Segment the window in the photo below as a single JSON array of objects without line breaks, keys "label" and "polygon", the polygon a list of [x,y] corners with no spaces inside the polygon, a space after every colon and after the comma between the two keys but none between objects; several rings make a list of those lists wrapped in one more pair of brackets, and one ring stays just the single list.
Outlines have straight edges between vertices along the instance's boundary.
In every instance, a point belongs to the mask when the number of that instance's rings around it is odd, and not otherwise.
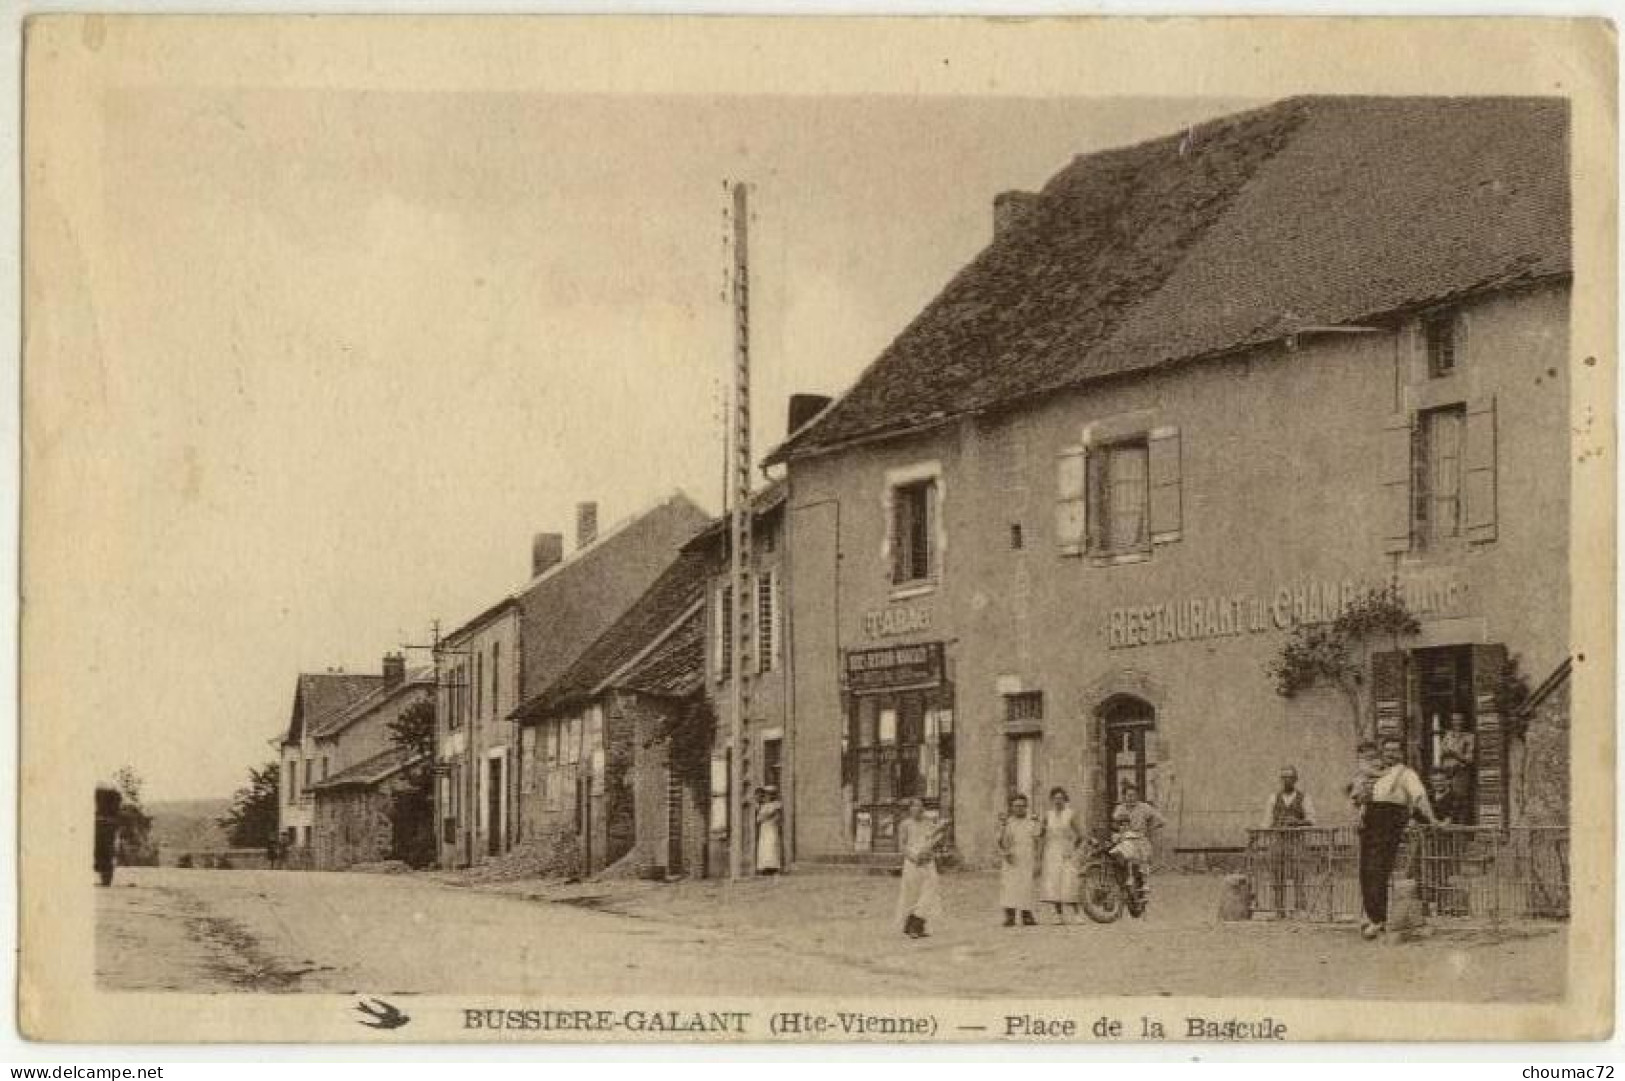
[{"label": "window", "polygon": [[730,677],[733,647],[733,620],[732,587],[728,585],[721,585],[717,591],[714,654],[714,668],[717,681],[725,681]]},{"label": "window", "polygon": [[474,659],[473,708],[473,716],[477,718],[481,713],[481,708],[483,688],[483,654],[476,652]]},{"label": "window", "polygon": [[1457,362],[1457,321],[1455,312],[1444,312],[1425,317],[1422,325],[1426,351],[1429,377],[1436,378],[1447,376],[1455,370]]},{"label": "window", "polygon": [[1462,531],[1462,464],[1465,427],[1465,408],[1458,404],[1422,412],[1415,430],[1413,501],[1414,535],[1423,547],[1460,536]]},{"label": "window", "polygon": [[449,729],[456,730],[461,726],[462,720],[461,712],[463,685],[463,671],[460,663],[451,669],[449,677],[448,695],[450,704],[448,722]]},{"label": "window", "polygon": [[284,802],[291,804],[296,800],[298,793],[296,764],[291,760],[284,763],[284,771],[285,775],[284,784]]},{"label": "window", "polygon": [[328,757],[324,756],[321,761],[321,777],[324,781],[328,778],[330,762]]},{"label": "window", "polygon": [[304,773],[303,788],[307,790],[313,785],[314,759],[306,758],[303,763],[304,767]]},{"label": "window", "polygon": [[1005,696],[1007,725],[1014,726],[1035,725],[1041,723],[1043,716],[1043,692],[1015,692]]},{"label": "window", "polygon": [[903,585],[934,581],[937,575],[936,531],[937,485],[935,480],[924,480],[898,486],[893,492],[892,546],[894,584]]},{"label": "window", "polygon": [[1149,452],[1146,440],[1137,439],[1103,446],[1089,455],[1092,521],[1091,548],[1101,553],[1119,553],[1143,550],[1149,546]]},{"label": "window", "polygon": [[758,671],[769,672],[775,668],[778,648],[778,582],[776,570],[769,570],[762,573],[757,580],[758,605],[757,612]]},{"label": "window", "polygon": [[1023,528],[1020,522],[1010,524],[1009,541],[1010,550],[1019,551],[1024,548],[1024,543]]},{"label": "window", "polygon": [[491,714],[494,719],[497,715],[498,705],[500,666],[500,642],[492,645],[491,658],[491,669],[490,692]]}]

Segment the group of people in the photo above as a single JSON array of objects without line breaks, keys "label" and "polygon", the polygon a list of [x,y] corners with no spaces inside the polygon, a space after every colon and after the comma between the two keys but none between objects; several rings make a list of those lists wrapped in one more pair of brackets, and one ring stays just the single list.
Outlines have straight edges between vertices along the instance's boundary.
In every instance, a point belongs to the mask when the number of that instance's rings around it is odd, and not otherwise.
[{"label": "group of people", "polygon": [[[1002,860],[999,900],[1006,927],[1037,926],[1039,905],[1051,905],[1056,923],[1079,923],[1081,899],[1080,854],[1085,848],[1087,835],[1064,787],[1051,788],[1048,806],[1041,819],[1032,813],[1028,796],[1019,793],[1011,796],[1008,812],[999,817],[996,845]],[[936,862],[950,822],[926,820],[922,801],[911,800],[897,834],[903,860],[897,917],[905,935],[925,938],[929,921],[941,914]],[[1111,852],[1124,862],[1137,884],[1143,882],[1151,857],[1151,834],[1165,824],[1155,807],[1142,799],[1134,785],[1125,785],[1113,810]]]}]

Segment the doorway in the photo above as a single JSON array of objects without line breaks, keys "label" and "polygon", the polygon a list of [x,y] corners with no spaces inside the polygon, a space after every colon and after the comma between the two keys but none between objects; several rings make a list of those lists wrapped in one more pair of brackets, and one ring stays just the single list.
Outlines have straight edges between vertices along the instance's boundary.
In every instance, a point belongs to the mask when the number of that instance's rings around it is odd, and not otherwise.
[{"label": "doorway", "polygon": [[487,855],[492,856],[499,856],[503,850],[503,817],[505,786],[503,782],[503,758],[493,757],[488,760],[487,795]]},{"label": "doorway", "polygon": [[1149,703],[1131,696],[1121,695],[1109,699],[1101,708],[1100,714],[1103,722],[1105,819],[1109,820],[1111,809],[1121,801],[1123,790],[1130,784],[1135,786],[1141,798],[1155,804],[1157,800],[1155,766],[1149,755],[1150,740],[1155,728],[1155,711]]}]

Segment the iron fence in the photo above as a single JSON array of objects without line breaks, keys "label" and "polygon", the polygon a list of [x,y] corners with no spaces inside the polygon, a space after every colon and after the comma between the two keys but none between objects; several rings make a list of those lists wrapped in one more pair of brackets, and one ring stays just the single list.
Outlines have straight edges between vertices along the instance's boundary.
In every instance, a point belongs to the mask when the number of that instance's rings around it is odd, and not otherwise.
[{"label": "iron fence", "polygon": [[[1404,837],[1392,877],[1416,881],[1418,895],[1432,915],[1445,917],[1504,918],[1568,918],[1570,891],[1568,831],[1565,827],[1492,828],[1459,826],[1411,827]],[[1359,833],[1355,826],[1249,830],[1245,861],[1253,914],[1318,921],[1354,920],[1361,917],[1359,878]]]}]

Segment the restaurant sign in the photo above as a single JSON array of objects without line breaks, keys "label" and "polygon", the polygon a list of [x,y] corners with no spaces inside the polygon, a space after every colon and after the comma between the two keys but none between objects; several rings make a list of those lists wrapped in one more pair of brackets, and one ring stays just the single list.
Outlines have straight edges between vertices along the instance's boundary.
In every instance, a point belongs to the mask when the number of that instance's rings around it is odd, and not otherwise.
[{"label": "restaurant sign", "polygon": [[942,643],[934,642],[872,649],[847,651],[844,667],[847,691],[854,693],[864,693],[921,689],[938,686],[942,682],[943,664]]},{"label": "restaurant sign", "polygon": [[[1266,592],[1194,596],[1163,603],[1113,608],[1107,614],[1105,630],[1108,648],[1116,649],[1255,634],[1332,621],[1347,607],[1380,583],[1346,579],[1338,580],[1305,580],[1289,585],[1281,584]],[[1398,580],[1399,592],[1412,613],[1423,620],[1462,617],[1470,612],[1469,584],[1457,571],[1440,571],[1406,574]]]}]

